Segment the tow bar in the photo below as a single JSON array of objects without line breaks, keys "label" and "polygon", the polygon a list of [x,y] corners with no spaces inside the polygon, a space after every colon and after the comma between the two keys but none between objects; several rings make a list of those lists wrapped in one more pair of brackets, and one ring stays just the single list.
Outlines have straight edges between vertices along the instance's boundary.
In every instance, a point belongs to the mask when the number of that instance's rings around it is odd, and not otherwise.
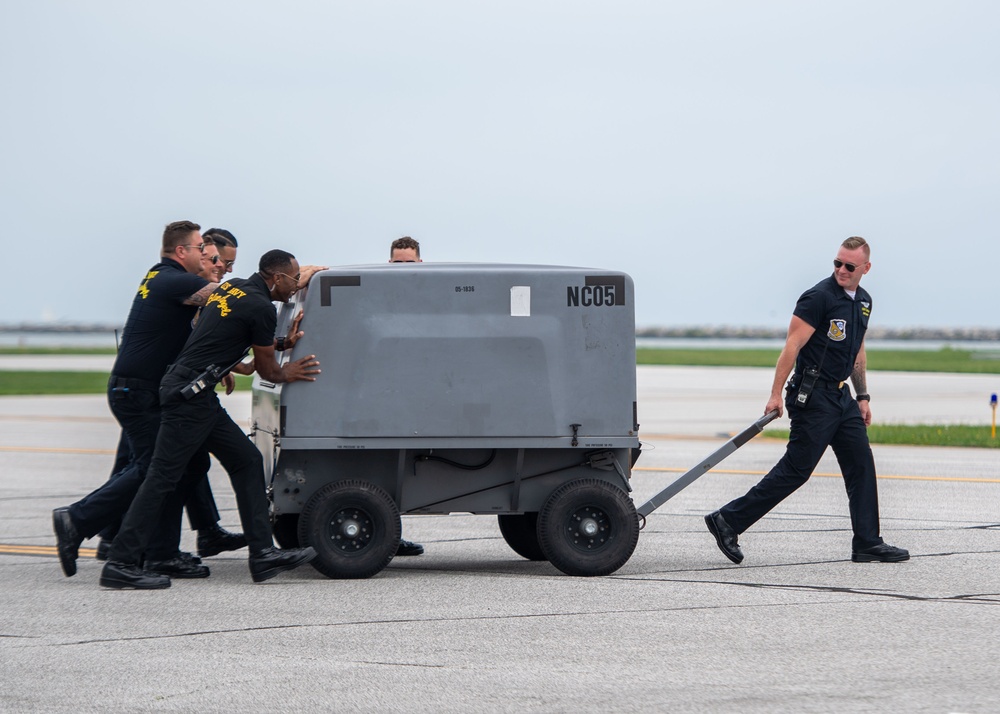
[{"label": "tow bar", "polygon": [[637,509],[638,514],[643,524],[646,517],[655,510],[714,467],[762,431],[765,426],[778,417],[778,410],[772,410],[735,436],[697,465],[689,470]]}]

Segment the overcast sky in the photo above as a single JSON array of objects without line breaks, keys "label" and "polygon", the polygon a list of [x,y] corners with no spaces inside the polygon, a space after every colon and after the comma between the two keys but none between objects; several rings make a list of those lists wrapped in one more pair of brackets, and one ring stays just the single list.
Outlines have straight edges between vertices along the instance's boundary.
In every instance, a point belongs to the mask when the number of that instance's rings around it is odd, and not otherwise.
[{"label": "overcast sky", "polygon": [[390,240],[408,234],[421,241],[425,260],[560,264],[623,270],[635,280],[637,325],[785,326],[798,293],[827,275],[840,240],[862,234],[873,246],[873,268],[863,284],[874,296],[873,326],[997,326],[998,201],[1000,186],[1000,2],[666,2],[589,1],[419,2],[73,2],[0,0],[0,209],[6,277],[0,321],[124,321],[135,287],[157,257],[163,225],[179,218],[231,229],[241,241],[236,274],[249,275],[264,251],[280,246],[306,262],[336,265],[385,261]]}]

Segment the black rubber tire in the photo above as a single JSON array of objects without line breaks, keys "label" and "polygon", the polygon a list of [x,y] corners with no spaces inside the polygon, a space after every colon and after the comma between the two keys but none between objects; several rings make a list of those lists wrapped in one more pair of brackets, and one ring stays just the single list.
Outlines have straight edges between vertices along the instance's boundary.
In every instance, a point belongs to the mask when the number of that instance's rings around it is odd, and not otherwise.
[{"label": "black rubber tire", "polygon": [[300,514],[283,514],[275,516],[272,529],[275,540],[281,548],[299,548],[298,525],[300,518]]},{"label": "black rubber tire", "polygon": [[538,535],[541,548],[547,559],[557,568],[567,574],[577,576],[602,576],[614,572],[627,562],[636,547],[639,531],[638,517],[634,505],[626,492],[613,484],[596,479],[579,479],[565,484],[553,491],[539,513]]},{"label": "black rubber tire", "polygon": [[503,538],[515,553],[529,560],[536,561],[544,561],[546,558],[539,543],[537,530],[538,512],[533,512],[521,514],[498,514],[498,524]]},{"label": "black rubber tire", "polygon": [[308,500],[299,519],[298,536],[301,545],[314,547],[319,555],[311,563],[316,570],[330,578],[347,579],[368,578],[380,572],[392,559],[398,549],[401,533],[401,522],[398,508],[390,496],[381,488],[371,483],[355,480],[345,480],[324,486]]}]

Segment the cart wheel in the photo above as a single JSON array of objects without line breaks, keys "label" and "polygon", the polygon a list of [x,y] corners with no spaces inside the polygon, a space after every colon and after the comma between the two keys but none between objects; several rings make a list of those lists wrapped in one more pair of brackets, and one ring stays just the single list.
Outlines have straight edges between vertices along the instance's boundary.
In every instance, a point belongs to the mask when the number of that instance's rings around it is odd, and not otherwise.
[{"label": "cart wheel", "polygon": [[498,514],[498,522],[501,533],[504,539],[514,552],[529,560],[536,561],[544,561],[546,558],[540,547],[537,531],[538,512],[530,512],[523,514]]},{"label": "cart wheel", "polygon": [[272,529],[274,537],[281,548],[299,548],[298,525],[300,518],[299,514],[283,514],[275,516]]},{"label": "cart wheel", "polygon": [[542,552],[555,567],[567,574],[581,576],[597,576],[610,574],[626,563],[634,551],[638,538],[638,519],[634,505],[626,493],[615,485],[596,479],[579,479],[562,485],[550,495],[539,514],[538,535]]},{"label": "cart wheel", "polygon": [[330,578],[369,578],[385,568],[395,554],[400,541],[401,523],[397,505],[384,490],[371,483],[355,480],[348,480],[329,484],[313,494],[304,507],[298,525],[298,536],[300,544],[313,546],[319,555],[311,564],[320,572]]}]

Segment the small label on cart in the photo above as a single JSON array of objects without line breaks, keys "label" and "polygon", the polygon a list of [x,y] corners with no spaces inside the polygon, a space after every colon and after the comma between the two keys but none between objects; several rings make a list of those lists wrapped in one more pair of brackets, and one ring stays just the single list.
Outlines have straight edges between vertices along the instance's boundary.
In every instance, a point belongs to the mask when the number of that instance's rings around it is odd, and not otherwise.
[{"label": "small label on cart", "polygon": [[530,316],[531,312],[531,301],[530,286],[512,286],[510,293],[510,312],[511,316]]}]

